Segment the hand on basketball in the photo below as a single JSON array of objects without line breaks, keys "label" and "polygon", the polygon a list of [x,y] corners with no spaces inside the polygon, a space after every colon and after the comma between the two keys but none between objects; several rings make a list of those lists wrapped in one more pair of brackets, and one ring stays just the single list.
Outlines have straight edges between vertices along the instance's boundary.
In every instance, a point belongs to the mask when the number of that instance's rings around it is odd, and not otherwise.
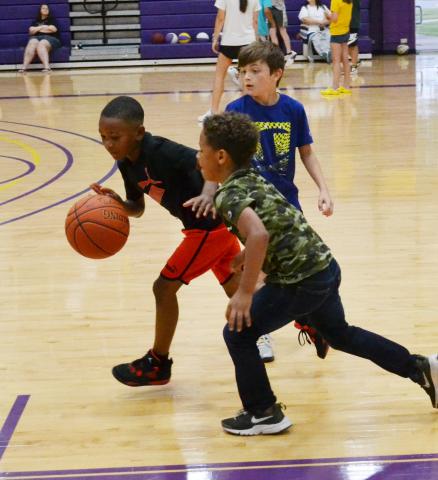
[{"label": "hand on basketball", "polygon": [[200,218],[201,216],[205,217],[211,213],[212,218],[216,218],[216,211],[213,204],[213,201],[210,195],[204,194],[191,198],[182,205],[185,207],[191,207],[192,211],[196,213],[196,218]]},{"label": "hand on basketball", "polygon": [[324,216],[331,216],[333,213],[334,205],[329,193],[326,191],[321,191],[319,196],[318,203],[318,207],[321,212]]},{"label": "hand on basketball", "polygon": [[122,204],[124,204],[123,200],[116,192],[111,189],[103,187],[99,184],[98,183],[94,183],[90,185],[90,187],[96,194],[109,196],[115,200]]},{"label": "hand on basketball", "polygon": [[232,297],[229,302],[227,308],[226,312],[226,316],[228,323],[228,327],[230,331],[234,331],[241,332],[244,326],[249,327],[252,325],[250,314],[250,309],[252,301],[252,294],[243,293],[238,290]]}]

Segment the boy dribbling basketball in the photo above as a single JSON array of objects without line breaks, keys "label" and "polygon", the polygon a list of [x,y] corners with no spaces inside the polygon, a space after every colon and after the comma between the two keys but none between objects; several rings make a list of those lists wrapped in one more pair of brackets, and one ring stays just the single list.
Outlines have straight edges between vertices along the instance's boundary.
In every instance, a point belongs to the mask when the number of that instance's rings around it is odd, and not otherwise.
[{"label": "boy dribbling basketball", "polygon": [[197,165],[197,154],[195,150],[162,137],[154,136],[143,128],[144,112],[139,102],[128,96],[119,96],[108,103],[101,113],[99,124],[99,131],[105,148],[117,162],[118,168],[123,178],[126,192],[126,201],[112,190],[93,183],[91,187],[98,194],[109,195],[121,203],[129,216],[140,217],[145,209],[144,194],[149,195],[183,223],[184,238],[170,258],[154,283],[153,288],[156,304],[155,340],[152,348],[142,357],[132,362],[118,365],[113,368],[112,373],[117,380],[129,386],[160,385],[169,383],[172,361],[169,357],[169,351],[178,320],[178,310],[177,291],[185,284],[209,270],[213,272],[229,297],[234,293],[238,284],[238,275],[231,271],[230,262],[240,250],[239,242],[227,229],[221,220],[212,213],[212,199],[217,185],[204,181]]},{"label": "boy dribbling basketball", "polygon": [[[300,210],[289,203],[273,185],[249,168],[251,159],[257,147],[259,133],[248,116],[231,112],[206,118],[200,137],[199,162],[204,179],[221,185],[215,196],[215,207],[226,223],[239,237],[246,246],[234,262],[234,267],[243,267],[237,291],[231,298],[226,310],[227,323],[223,331],[225,341],[234,365],[237,384],[243,408],[236,416],[222,420],[222,427],[228,433],[240,435],[275,434],[287,429],[293,424],[285,415],[271,388],[264,364],[258,353],[256,341],[260,336],[280,328],[295,319],[316,329],[333,348],[370,360],[385,370],[411,380],[421,386],[429,397],[434,408],[438,408],[438,355],[424,356],[411,354],[405,347],[369,331],[348,324],[345,319],[343,306],[339,294],[341,271],[330,250],[307,222]],[[266,276],[265,285],[256,291],[257,280],[262,268]]]}]

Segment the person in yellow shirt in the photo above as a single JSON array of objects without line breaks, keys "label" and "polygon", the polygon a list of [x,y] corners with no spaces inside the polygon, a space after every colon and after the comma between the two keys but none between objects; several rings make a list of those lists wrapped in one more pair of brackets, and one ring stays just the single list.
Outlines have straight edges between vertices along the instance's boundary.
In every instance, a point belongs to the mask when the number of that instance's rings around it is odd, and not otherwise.
[{"label": "person in yellow shirt", "polygon": [[[331,0],[330,13],[325,14],[330,22],[330,30],[331,38],[330,43],[331,47],[333,74],[332,87],[322,90],[321,94],[327,96],[337,96],[341,94],[351,94],[350,85],[350,72],[348,47],[349,31],[352,13],[353,0]],[[341,63],[343,68],[344,76],[343,85],[340,85],[341,79]]]}]

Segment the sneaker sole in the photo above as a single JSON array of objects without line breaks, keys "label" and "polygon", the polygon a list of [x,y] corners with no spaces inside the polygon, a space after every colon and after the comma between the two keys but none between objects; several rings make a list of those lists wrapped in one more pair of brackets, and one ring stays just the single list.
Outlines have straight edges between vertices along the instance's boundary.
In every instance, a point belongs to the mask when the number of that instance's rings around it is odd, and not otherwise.
[{"label": "sneaker sole", "polygon": [[243,430],[238,430],[232,429],[222,425],[224,431],[231,434],[236,435],[246,436],[263,435],[268,435],[277,434],[287,430],[292,426],[292,422],[286,417],[284,417],[281,422],[275,424],[269,425],[255,425],[249,429]]},{"label": "sneaker sole", "polygon": [[264,363],[269,363],[274,361],[275,357],[273,356],[269,357],[261,357],[261,359],[262,359]]},{"label": "sneaker sole", "polygon": [[[422,387],[427,392],[431,399],[432,404],[434,408],[438,408],[438,355],[435,354],[428,357],[430,370],[427,375],[429,383],[431,384],[429,388]],[[433,402],[432,395],[434,399]]]},{"label": "sneaker sole", "polygon": [[148,386],[153,386],[164,385],[168,383],[169,383],[170,379],[160,380],[151,380],[147,383],[141,382],[127,381],[118,376],[117,372],[113,369],[112,372],[113,377],[118,381],[123,384],[127,386],[133,387]]}]

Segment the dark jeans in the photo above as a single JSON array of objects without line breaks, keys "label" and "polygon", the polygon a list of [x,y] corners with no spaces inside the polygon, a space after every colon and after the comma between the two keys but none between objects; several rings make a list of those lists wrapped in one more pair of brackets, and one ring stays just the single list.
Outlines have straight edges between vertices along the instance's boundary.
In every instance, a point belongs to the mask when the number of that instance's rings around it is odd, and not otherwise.
[{"label": "dark jeans", "polygon": [[285,286],[269,283],[254,294],[251,310],[252,326],[239,332],[229,330],[227,324],[224,329],[224,338],[235,367],[236,379],[239,393],[244,409],[253,413],[261,412],[275,403],[276,398],[271,388],[264,364],[260,357],[256,343],[260,336],[278,329],[294,320],[303,325],[309,325],[314,328],[327,340],[331,347],[372,361],[384,369],[403,377],[410,377],[415,369],[415,360],[406,348],[379,335],[347,324],[340,296],[338,291],[341,279],[340,267],[333,259],[326,269],[296,284]]}]

